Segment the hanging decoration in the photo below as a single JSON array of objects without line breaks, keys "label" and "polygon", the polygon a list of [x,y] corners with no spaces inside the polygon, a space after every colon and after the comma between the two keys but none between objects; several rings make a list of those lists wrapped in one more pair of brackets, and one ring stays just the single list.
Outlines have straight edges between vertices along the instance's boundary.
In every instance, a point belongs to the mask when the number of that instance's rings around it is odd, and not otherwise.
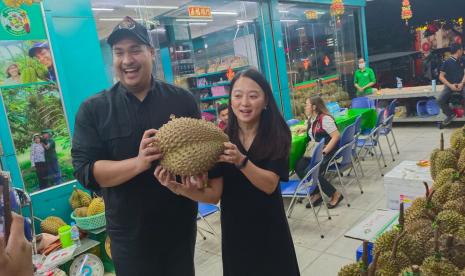
[{"label": "hanging decoration", "polygon": [[34,2],[38,3],[41,1],[39,0],[3,0],[3,2],[7,7],[18,8],[23,4],[25,4],[29,6],[31,6]]},{"label": "hanging decoration", "polygon": [[336,17],[336,22],[339,26],[341,24],[340,19],[344,13],[345,11],[343,0],[333,0],[331,5],[330,7],[330,11],[331,15]]},{"label": "hanging decoration", "polygon": [[408,24],[408,20],[411,19],[413,14],[411,9],[410,2],[409,0],[402,0],[402,6],[401,17],[403,21],[404,19],[407,26]]}]

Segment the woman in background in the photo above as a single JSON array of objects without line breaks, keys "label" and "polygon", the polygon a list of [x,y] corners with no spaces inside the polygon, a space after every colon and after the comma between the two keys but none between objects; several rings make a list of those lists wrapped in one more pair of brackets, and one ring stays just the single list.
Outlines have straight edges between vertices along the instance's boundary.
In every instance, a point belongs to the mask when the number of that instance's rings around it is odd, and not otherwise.
[{"label": "woman in background", "polygon": [[15,63],[13,63],[8,66],[6,70],[7,79],[4,81],[3,85],[13,85],[20,84],[22,83],[20,74],[21,75],[18,65]]}]

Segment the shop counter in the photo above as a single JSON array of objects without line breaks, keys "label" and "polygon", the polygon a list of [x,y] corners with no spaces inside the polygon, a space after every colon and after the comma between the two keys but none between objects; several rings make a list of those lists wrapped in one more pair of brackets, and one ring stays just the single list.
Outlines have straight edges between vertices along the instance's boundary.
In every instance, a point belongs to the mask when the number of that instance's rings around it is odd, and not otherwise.
[{"label": "shop counter", "polygon": [[[347,113],[343,116],[339,116],[335,118],[336,124],[340,132],[341,132],[348,126],[354,123],[356,119],[359,115],[362,116],[361,127],[362,131],[371,129],[376,125],[376,109],[358,108],[356,109],[349,109]],[[294,170],[296,162],[300,159],[305,151],[306,143],[307,145],[308,139],[307,134],[302,134],[298,135],[292,135],[292,140],[290,152],[289,165],[290,171]],[[303,120],[300,125],[304,124]]]}]

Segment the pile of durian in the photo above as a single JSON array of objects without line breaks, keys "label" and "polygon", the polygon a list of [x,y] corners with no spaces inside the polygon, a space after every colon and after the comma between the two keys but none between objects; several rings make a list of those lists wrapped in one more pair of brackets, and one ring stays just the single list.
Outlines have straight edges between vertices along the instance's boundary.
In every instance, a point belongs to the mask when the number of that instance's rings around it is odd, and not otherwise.
[{"label": "pile of durian", "polygon": [[76,217],[84,217],[93,216],[105,212],[105,205],[102,197],[96,197],[92,199],[91,195],[84,191],[76,188],[76,185],[69,199],[70,204]]},{"label": "pile of durian", "polygon": [[465,276],[465,127],[454,131],[450,140],[451,148],[444,149],[444,139],[441,133],[440,148],[433,151],[430,158],[431,168],[431,175],[434,182],[431,190],[425,182],[426,193],[424,197],[416,198],[410,207],[404,212],[403,202],[400,207],[399,224],[380,235],[374,243],[373,254],[374,258],[372,263],[368,266],[366,262],[361,262],[344,266],[337,275],[342,276],[370,275],[377,276],[404,276],[413,275],[436,276]]}]

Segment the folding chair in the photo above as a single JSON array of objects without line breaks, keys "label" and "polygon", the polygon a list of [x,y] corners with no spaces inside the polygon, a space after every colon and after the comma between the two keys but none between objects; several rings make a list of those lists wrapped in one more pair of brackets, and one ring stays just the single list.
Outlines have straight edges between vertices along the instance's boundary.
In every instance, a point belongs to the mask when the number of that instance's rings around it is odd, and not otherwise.
[{"label": "folding chair", "polygon": [[[322,153],[324,145],[324,139],[319,142],[314,151],[313,155],[309,164],[310,169],[305,176],[305,177],[300,180],[290,180],[287,182],[280,182],[281,193],[282,197],[292,198],[289,206],[286,212],[287,217],[290,218],[298,198],[308,198],[320,231],[321,238],[325,238],[324,237],[322,230],[318,217],[318,212],[316,211],[310,198],[311,194],[317,187],[322,191],[320,184],[318,180],[320,167],[323,157]],[[331,219],[330,213],[327,207],[326,199],[323,196],[323,205],[325,206],[328,218]]]},{"label": "folding chair", "polygon": [[209,230],[204,229],[198,226],[198,232],[205,241],[206,237],[201,230],[208,232],[214,236],[219,237],[217,233],[211,225],[206,219],[209,215],[213,214],[220,211],[220,209],[217,205],[199,202],[198,205],[198,211],[197,220],[201,220],[205,222]]},{"label": "folding chair", "polygon": [[336,173],[340,184],[343,191],[343,195],[348,207],[350,207],[350,203],[348,199],[347,193],[345,189],[345,185],[342,180],[343,172],[347,171],[352,169],[355,174],[355,180],[359,187],[362,194],[363,194],[363,189],[361,184],[359,180],[359,177],[354,164],[353,149],[355,142],[355,125],[353,124],[345,128],[342,134],[338,144],[338,149],[334,155],[331,159],[325,172],[331,172]]},{"label": "folding chair", "polygon": [[[379,135],[385,137],[387,141],[388,147],[393,161],[395,161],[394,155],[392,149],[393,146],[395,146],[398,155],[399,154],[400,154],[395,137],[393,130],[393,121],[394,115],[390,115],[383,123],[382,127],[381,127]],[[391,134],[393,140],[392,144],[389,138],[389,134]]]},{"label": "folding chair", "polygon": [[[381,166],[380,159],[382,159],[385,167],[387,167],[382,149],[380,145],[379,140],[380,131],[382,128],[384,112],[384,109],[381,109],[378,113],[376,122],[375,126],[368,135],[358,138],[356,142],[357,148],[361,148],[358,152],[358,156],[360,157],[362,150],[365,150],[365,154],[361,158],[363,160],[369,152],[373,156],[374,156],[377,162],[378,167],[382,177],[384,174]],[[380,152],[380,155],[378,155],[377,150],[377,146]]]},{"label": "folding chair", "polygon": [[[362,167],[360,159],[358,155],[356,142],[354,144],[353,147],[353,152],[352,150],[354,161],[360,170],[362,177],[366,176],[364,174],[363,167]],[[356,119],[354,123],[354,133],[355,141],[356,141],[357,141],[361,134],[361,122],[362,118],[360,114]],[[351,171],[351,169],[348,174],[349,176]]]}]

